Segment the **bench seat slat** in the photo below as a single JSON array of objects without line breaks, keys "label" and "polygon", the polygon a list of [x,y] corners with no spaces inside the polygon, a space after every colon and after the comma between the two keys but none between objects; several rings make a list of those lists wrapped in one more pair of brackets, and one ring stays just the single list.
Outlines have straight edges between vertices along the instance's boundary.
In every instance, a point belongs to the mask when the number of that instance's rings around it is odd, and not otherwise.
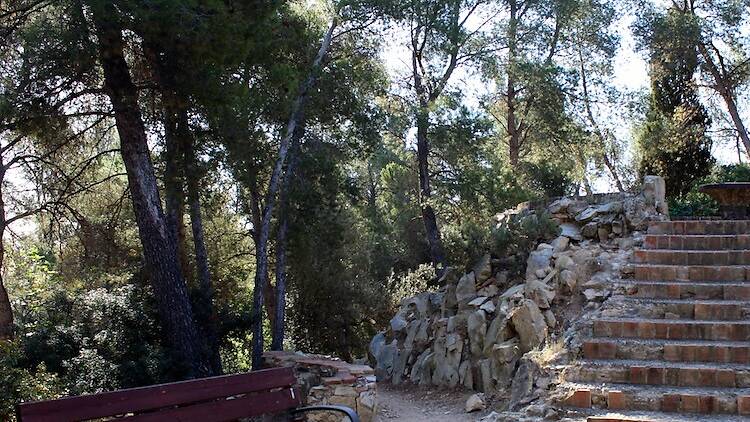
[{"label": "bench seat slat", "polygon": [[229,400],[223,400],[186,406],[170,409],[164,409],[150,414],[138,415],[121,420],[128,422],[193,422],[197,421],[206,422],[221,422],[234,421],[241,418],[272,414],[292,409],[300,405],[299,392],[296,390],[293,398],[290,388],[282,390],[262,393],[262,397],[247,396]]},{"label": "bench seat slat", "polygon": [[21,404],[18,411],[21,421],[40,422],[80,421],[149,410],[212,400],[247,393],[267,391],[276,388],[292,387],[296,382],[293,370],[289,368],[276,368],[235,375],[223,376],[143,387],[97,394]]}]

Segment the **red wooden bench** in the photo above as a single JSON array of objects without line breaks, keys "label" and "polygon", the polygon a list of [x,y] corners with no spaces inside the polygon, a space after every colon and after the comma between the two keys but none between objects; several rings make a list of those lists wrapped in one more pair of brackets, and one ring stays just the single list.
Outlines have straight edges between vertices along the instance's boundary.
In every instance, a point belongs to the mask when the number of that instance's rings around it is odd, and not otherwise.
[{"label": "red wooden bench", "polygon": [[113,417],[130,422],[183,421],[210,422],[228,421],[263,415],[281,415],[292,420],[306,412],[315,411],[331,411],[343,413],[353,422],[360,422],[354,410],[341,406],[313,406],[301,408],[301,395],[295,385],[296,379],[292,368],[279,368],[257,371],[243,374],[223,376],[116,391],[98,394],[64,398],[55,400],[22,403],[17,406],[17,419],[23,422],[71,422]]}]

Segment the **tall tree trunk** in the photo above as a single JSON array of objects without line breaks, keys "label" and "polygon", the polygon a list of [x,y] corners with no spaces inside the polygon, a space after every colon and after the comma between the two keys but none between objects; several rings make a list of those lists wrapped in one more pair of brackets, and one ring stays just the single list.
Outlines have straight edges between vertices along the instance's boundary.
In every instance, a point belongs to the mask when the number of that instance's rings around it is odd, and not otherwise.
[{"label": "tall tree trunk", "polygon": [[419,172],[420,200],[422,218],[426,233],[429,246],[431,259],[436,270],[436,274],[439,279],[447,268],[447,260],[442,241],[435,213],[431,203],[431,198],[432,194],[431,190],[429,168],[429,156],[430,146],[428,138],[429,118],[429,114],[428,107],[421,107],[417,117],[417,159]]},{"label": "tall tree trunk", "polygon": [[0,341],[13,339],[14,335],[14,318],[8,293],[4,285],[3,268],[4,270],[4,255],[5,251],[3,238],[6,226],[5,204],[3,196],[3,182],[5,178],[5,172],[6,168],[0,156]]},{"label": "tall tree trunk", "polygon": [[[7,340],[11,340],[13,337],[14,319],[10,300],[6,289],[3,282],[2,274],[0,274],[0,341]],[[4,258],[0,257],[0,262]],[[0,255],[4,254],[0,251]]]},{"label": "tall tree trunk", "polygon": [[189,209],[198,281],[201,318],[197,318],[206,337],[208,358],[214,375],[223,373],[220,352],[220,342],[217,334],[216,317],[213,304],[214,294],[207,251],[205,243],[200,197],[200,175],[197,158],[195,154],[195,140],[190,130],[186,111],[182,110],[179,121],[180,132],[184,141],[184,164],[187,186],[187,195],[189,203]]},{"label": "tall tree trunk", "polygon": [[150,272],[150,277],[162,326],[168,344],[173,350],[186,377],[198,377],[209,373],[209,365],[203,358],[186,286],[178,262],[177,249],[166,223],[149,150],[144,126],[138,104],[138,93],[132,81],[123,51],[124,43],[116,9],[108,2],[93,2],[91,9],[99,45],[99,57],[104,75],[104,85],[113,107],[116,126],[120,137],[121,153],[127,174],[133,206],[146,265]]},{"label": "tall tree trunk", "polygon": [[624,188],[618,171],[607,152],[607,141],[596,120],[593,113],[588,88],[587,76],[582,51],[578,51],[581,72],[584,104],[589,122],[592,126],[595,134],[599,142],[601,151],[600,153],[603,161],[610,173],[614,181],[619,192],[624,192]]},{"label": "tall tree trunk", "polygon": [[170,93],[163,96],[166,103],[164,107],[165,115],[165,148],[164,155],[165,169],[164,176],[165,214],[167,226],[177,246],[180,268],[186,278],[190,272],[186,248],[185,205],[184,174],[183,169],[184,155],[183,148],[179,133],[175,104],[169,104],[176,100],[170,97],[174,94]]},{"label": "tall tree trunk", "polygon": [[[417,136],[417,159],[419,183],[419,199],[422,219],[426,234],[430,253],[430,257],[439,280],[447,269],[447,261],[435,213],[431,203],[431,178],[429,167],[430,144],[428,138],[430,114],[430,107],[440,94],[439,91],[428,92],[428,88],[424,84],[422,73],[423,69],[421,52],[417,38],[422,30],[418,30],[412,34],[412,68],[415,92],[420,105],[416,114]],[[451,66],[443,76],[443,84],[447,83],[450,73],[455,66],[455,55],[454,53]]]},{"label": "tall tree trunk", "polygon": [[507,77],[506,110],[507,114],[506,118],[507,124],[508,151],[509,161],[512,168],[516,169],[519,163],[521,144],[521,132],[519,123],[517,121],[517,109],[516,71],[517,49],[518,6],[515,0],[509,1],[510,11],[510,15],[508,29],[508,54]]},{"label": "tall tree trunk", "polygon": [[[302,122],[304,106],[308,98],[310,89],[314,86],[323,61],[328,54],[333,37],[333,33],[338,24],[338,20],[334,19],[323,39],[319,50],[312,64],[310,73],[300,86],[297,96],[293,102],[285,134],[280,143],[277,159],[270,178],[260,223],[256,253],[256,271],[254,295],[254,314],[262,314],[262,311],[258,311],[264,304],[263,291],[268,282],[268,243],[270,235],[271,221],[276,202],[276,197],[282,170],[285,164],[292,140]],[[263,341],[263,335],[262,320],[254,321],[253,338],[252,365],[253,369],[260,369],[262,365]]]},{"label": "tall tree trunk", "polygon": [[165,165],[163,181],[166,224],[177,246],[180,266],[183,275],[187,278],[190,273],[189,260],[187,255],[186,240],[186,229],[184,220],[185,210],[185,181],[183,141],[181,136],[185,132],[179,127],[181,113],[186,108],[177,92],[174,74],[177,70],[174,64],[168,62],[169,57],[157,42],[147,39],[143,42],[145,55],[148,59],[161,95],[161,101],[163,113],[164,135],[165,146],[163,156]]}]

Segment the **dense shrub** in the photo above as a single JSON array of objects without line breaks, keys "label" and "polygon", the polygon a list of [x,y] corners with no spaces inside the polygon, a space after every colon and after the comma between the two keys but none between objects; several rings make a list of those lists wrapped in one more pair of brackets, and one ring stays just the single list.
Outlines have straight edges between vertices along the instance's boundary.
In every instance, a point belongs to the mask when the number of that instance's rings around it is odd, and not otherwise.
[{"label": "dense shrub", "polygon": [[512,215],[500,222],[492,232],[492,238],[491,251],[493,255],[500,258],[504,261],[511,276],[517,276],[521,274],[525,267],[526,260],[534,247],[539,241],[549,240],[559,235],[560,230],[556,221],[546,212],[536,212],[529,215]]}]

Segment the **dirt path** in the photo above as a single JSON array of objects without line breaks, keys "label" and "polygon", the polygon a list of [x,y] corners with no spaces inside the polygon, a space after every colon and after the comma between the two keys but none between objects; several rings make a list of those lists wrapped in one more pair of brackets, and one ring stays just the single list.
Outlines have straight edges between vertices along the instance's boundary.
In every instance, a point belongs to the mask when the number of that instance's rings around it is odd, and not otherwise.
[{"label": "dirt path", "polygon": [[468,392],[431,390],[412,387],[408,389],[378,384],[378,416],[374,422],[408,421],[413,422],[475,422],[489,412],[486,411],[467,414],[464,409],[466,399],[472,394]]}]

